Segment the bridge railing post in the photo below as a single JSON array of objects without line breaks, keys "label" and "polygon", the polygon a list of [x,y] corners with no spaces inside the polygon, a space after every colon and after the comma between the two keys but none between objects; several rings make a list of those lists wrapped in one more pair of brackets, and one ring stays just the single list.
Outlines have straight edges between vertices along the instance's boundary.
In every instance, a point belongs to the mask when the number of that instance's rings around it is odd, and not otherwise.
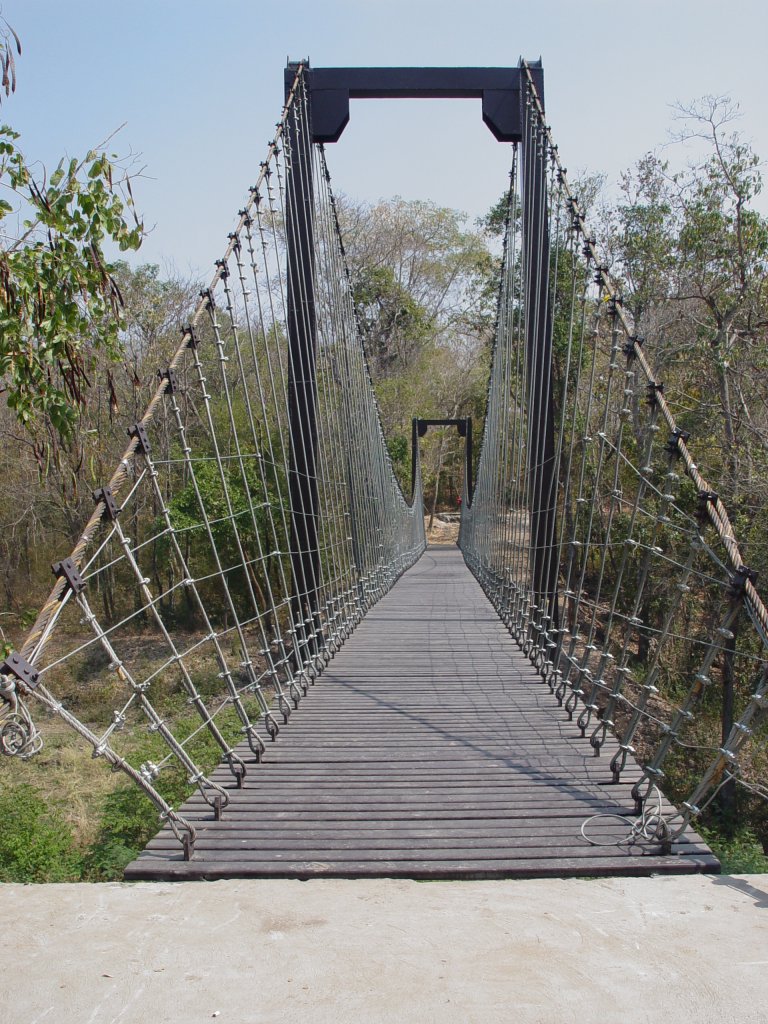
[{"label": "bridge railing post", "polygon": [[[317,470],[318,433],[317,422],[317,326],[314,279],[314,236],[313,221],[314,195],[308,101],[300,99],[293,104],[287,124],[286,199],[288,377],[289,486],[291,513],[290,557],[293,583],[292,605],[296,634],[294,638],[297,666],[318,654],[320,564],[318,538],[318,520],[319,508]],[[286,95],[294,81],[298,65],[289,63],[286,69]]]},{"label": "bridge railing post", "polygon": [[537,121],[525,90],[521,96],[523,132],[522,145],[522,226],[526,360],[527,364],[527,467],[530,523],[531,573],[532,589],[540,611],[538,620],[547,615],[556,627],[558,612],[557,605],[558,555],[556,548],[556,513],[557,493],[552,366],[553,353],[552,340],[553,316],[550,299],[550,243],[548,227],[547,182],[547,158]]},{"label": "bridge railing post", "polygon": [[420,434],[419,429],[419,421],[417,417],[412,418],[412,442],[411,451],[412,455],[411,470],[411,494],[412,500],[415,493],[417,468],[419,456],[418,446]]},{"label": "bridge railing post", "polygon": [[471,505],[473,494],[474,485],[473,474],[473,446],[472,423],[471,417],[466,417],[465,424],[465,465],[466,491],[468,503]]}]

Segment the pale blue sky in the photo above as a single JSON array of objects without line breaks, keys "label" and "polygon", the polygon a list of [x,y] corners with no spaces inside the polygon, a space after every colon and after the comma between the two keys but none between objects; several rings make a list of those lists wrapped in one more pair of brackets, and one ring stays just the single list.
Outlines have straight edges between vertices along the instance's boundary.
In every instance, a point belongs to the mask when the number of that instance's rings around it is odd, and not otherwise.
[{"label": "pale blue sky", "polygon": [[[1,104],[0,117],[21,132],[25,153],[49,164],[63,154],[80,155],[127,121],[112,147],[139,155],[147,177],[135,184],[137,203],[152,231],[137,258],[207,277],[257,171],[280,110],[285,59],[309,56],[314,66],[361,65],[515,66],[520,55],[544,60],[548,116],[567,168],[605,172],[614,182],[620,171],[666,138],[672,101],[728,92],[745,114],[740,128],[768,158],[767,65],[768,7],[763,0],[633,0],[553,0],[523,3],[512,0],[336,0],[271,4],[258,0],[129,0],[3,0],[2,13],[20,34],[23,45],[17,94]],[[479,101],[353,101],[349,128],[328,155],[336,189],[367,200],[399,194],[465,210],[473,217],[485,211],[504,189],[510,154],[481,123]]]}]

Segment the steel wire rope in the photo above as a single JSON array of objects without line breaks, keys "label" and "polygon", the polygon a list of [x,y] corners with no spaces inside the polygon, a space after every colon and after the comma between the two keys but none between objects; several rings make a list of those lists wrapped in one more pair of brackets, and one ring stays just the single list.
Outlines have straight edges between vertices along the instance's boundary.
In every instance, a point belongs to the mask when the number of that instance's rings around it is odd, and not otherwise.
[{"label": "steel wire rope", "polygon": [[[280,551],[277,530],[274,534],[275,549],[279,554],[289,626],[286,632],[291,639],[295,663],[291,668],[305,695],[316,671],[300,655],[308,647],[307,631],[303,618],[297,616],[293,601],[289,597],[291,591],[282,557],[291,557],[292,534],[296,527],[296,516],[289,498],[287,477],[284,488],[279,467],[288,467],[290,459],[287,442],[287,395],[288,391],[285,362],[278,351],[273,354],[270,338],[276,343],[280,338],[280,324],[287,324],[287,305],[284,276],[278,267],[272,269],[268,254],[279,251],[281,244],[276,224],[286,222],[284,177],[281,172],[282,163],[277,153],[275,161],[275,175],[277,182],[277,201],[272,188],[266,190],[267,211],[264,210],[264,196],[257,185],[251,191],[255,216],[246,222],[245,229],[255,290],[259,330],[264,341],[263,352],[269,391],[263,388],[255,335],[250,331],[251,351],[265,423],[269,424],[272,414],[279,451],[279,461],[275,456],[273,432],[267,428],[266,434],[286,551]],[[252,228],[255,219],[262,261],[260,268],[254,245]],[[284,135],[283,158],[288,159],[286,155],[287,141]],[[263,289],[258,287],[259,273],[265,282]],[[279,297],[279,308],[277,312],[274,298],[276,291]],[[271,406],[267,409],[267,398],[271,400]]]},{"label": "steel wire rope", "polygon": [[[238,465],[257,551],[257,559],[262,565],[267,607],[261,611],[254,588],[258,587],[263,595],[258,580],[250,581],[250,563],[242,557],[252,601],[256,610],[262,646],[258,653],[266,659],[270,680],[277,696],[278,707],[286,725],[290,715],[290,707],[282,687],[279,668],[283,668],[291,679],[289,662],[279,625],[279,612],[269,574],[269,553],[265,554],[262,532],[256,512],[266,510],[270,534],[275,535],[271,504],[265,478],[260,473],[260,480],[250,483],[235,417],[231,392],[227,380],[226,370],[229,359],[225,354],[224,342],[214,321],[217,346],[220,352],[221,377],[235,450],[235,459]],[[233,295],[229,284],[231,273],[228,267],[222,277],[222,287],[225,297],[231,339],[236,358],[238,377],[233,381],[232,391],[240,384],[247,414],[248,432],[258,462],[261,458],[257,432],[241,348]],[[233,248],[233,255],[238,266],[238,277],[242,284],[241,246],[238,238]],[[263,491],[262,501],[254,503],[251,490],[260,483]],[[265,620],[268,615],[277,636],[274,640],[268,634]],[[271,647],[275,642],[280,656],[276,663]],[[298,694],[294,691],[294,701],[298,703]],[[239,537],[238,546],[242,547]]]},{"label": "steel wire rope", "polygon": [[[272,639],[264,637],[264,656],[269,657],[272,674],[278,679],[281,671],[286,674],[289,693],[296,709],[301,697],[280,623],[281,613],[286,613],[291,627],[294,627],[291,604],[289,599],[290,587],[285,570],[278,529],[276,524],[265,463],[264,440],[259,436],[248,377],[251,367],[243,356],[242,348],[236,340],[236,352],[241,385],[247,412],[251,443],[255,454],[260,484],[265,500],[260,507],[267,509],[268,534],[266,541],[270,549],[266,555],[260,529],[254,517],[253,526],[261,558],[265,562],[264,572],[275,635]],[[272,442],[271,421],[277,419],[277,410],[269,411],[266,400],[268,392],[275,395],[275,382],[271,378],[269,392],[263,385],[249,303],[251,292],[245,269],[242,246],[239,241],[232,250],[237,266],[245,328],[255,384],[255,395],[261,408],[261,420],[267,440],[268,461],[277,493],[277,505],[283,511],[283,501]],[[250,230],[253,219],[249,218],[244,225],[251,259],[252,276],[257,275]],[[281,599],[276,599],[269,571],[272,560],[276,560]],[[261,304],[257,301],[258,329],[266,340],[266,334]],[[234,303],[228,300],[228,310],[233,333],[236,332]],[[260,299],[260,290],[255,279],[254,290]],[[277,648],[278,659],[273,657],[272,646]],[[271,377],[271,361],[266,366]]]},{"label": "steel wire rope", "polygon": [[[309,431],[316,430],[316,355],[313,344],[307,340],[313,338],[316,313],[314,298],[310,299],[307,289],[314,285],[315,269],[313,256],[315,191],[311,176],[312,159],[306,87],[302,84],[285,142],[286,179],[285,200],[282,211],[287,244],[294,254],[292,277],[290,268],[283,301],[286,323],[290,324],[292,313],[297,334],[305,340],[303,344],[290,344],[288,351],[288,385],[289,403],[293,403],[295,414],[289,418],[291,435],[289,479],[292,475],[297,482],[294,486],[308,489],[310,502],[316,507],[307,510],[305,489],[300,510],[293,508],[290,546],[295,569],[298,556],[303,555],[299,571],[294,573],[296,613],[302,632],[297,653],[309,672],[320,673],[322,666],[320,651],[321,631],[317,616],[319,601],[318,569],[313,552],[297,548],[304,538],[308,544],[319,536],[319,524],[317,520],[316,439]],[[298,228],[302,213],[309,239]],[[309,190],[305,197],[300,191],[303,186]],[[306,403],[299,414],[298,408],[302,400]],[[299,268],[306,268],[307,274],[301,273]],[[305,250],[305,240],[311,248]]]}]

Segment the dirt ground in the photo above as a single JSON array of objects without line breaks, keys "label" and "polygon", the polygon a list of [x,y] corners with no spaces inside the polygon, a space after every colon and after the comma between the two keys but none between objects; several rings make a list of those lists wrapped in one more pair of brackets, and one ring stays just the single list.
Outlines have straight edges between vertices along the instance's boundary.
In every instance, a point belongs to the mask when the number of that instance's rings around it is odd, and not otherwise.
[{"label": "dirt ground", "polygon": [[429,516],[425,516],[425,527],[427,534],[427,540],[429,544],[456,544],[458,540],[459,530],[459,522],[446,522],[440,519],[436,515],[431,531],[429,528]]}]

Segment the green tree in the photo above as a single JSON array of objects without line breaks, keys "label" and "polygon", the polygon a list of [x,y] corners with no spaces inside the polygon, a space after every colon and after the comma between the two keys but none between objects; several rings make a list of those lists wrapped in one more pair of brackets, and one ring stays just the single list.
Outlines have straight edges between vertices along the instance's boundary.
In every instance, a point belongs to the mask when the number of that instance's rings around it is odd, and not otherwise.
[{"label": "green tree", "polygon": [[[0,401],[0,473],[15,498],[0,506],[0,585],[5,599],[0,624],[9,642],[21,633],[50,588],[50,567],[77,538],[93,507],[91,492],[109,479],[127,444],[125,426],[140,418],[157,384],[157,369],[166,364],[179,344],[179,326],[188,320],[199,292],[199,283],[161,275],[155,265],[145,265],[133,270],[120,260],[111,271],[123,298],[117,341],[121,355],[117,363],[104,349],[94,353],[87,403],[77,411],[77,428],[67,441],[50,452],[50,425],[39,415],[24,427],[13,410]],[[154,521],[157,511],[143,492],[132,505],[130,529],[135,537]],[[168,419],[160,416],[152,430],[157,453],[168,452],[174,428]],[[112,604],[117,586],[111,570],[102,572],[97,591],[102,602]],[[153,546],[149,575],[158,580],[165,569],[158,546]],[[170,469],[161,478],[165,489],[172,485]]]},{"label": "green tree", "polygon": [[478,286],[483,284],[494,263],[483,232],[466,228],[466,215],[422,201],[408,201],[397,197],[372,205],[344,200],[341,206],[341,220],[354,291],[361,313],[370,358],[380,361],[381,376],[391,369],[398,372],[412,362],[432,339],[487,329],[493,315],[493,305]]},{"label": "green tree", "polygon": [[731,127],[738,109],[725,98],[707,96],[676,112],[682,126],[674,139],[699,146],[699,156],[683,170],[672,171],[669,162],[649,153],[622,180],[623,198],[614,209],[608,233],[618,272],[623,279],[628,304],[639,333],[646,336],[655,374],[666,382],[668,397],[679,410],[682,424],[698,436],[707,473],[715,479],[736,510],[744,500],[752,506],[768,494],[768,421],[766,415],[768,356],[768,221],[753,207],[762,187],[759,158]]},{"label": "green tree", "polygon": [[[427,202],[413,202],[398,197],[372,205],[345,200],[340,204],[342,226],[359,320],[380,406],[384,429],[395,458],[394,464],[406,494],[410,486],[410,444],[412,416],[438,418],[482,415],[489,345],[495,309],[495,291],[487,286],[496,266],[487,235],[483,230],[467,228],[465,215]],[[461,489],[463,443],[454,445],[449,435],[433,430],[422,441],[424,487],[429,506],[433,506],[442,479],[448,478],[451,493]]]},{"label": "green tree", "polygon": [[[766,573],[768,553],[760,514],[768,503],[768,221],[754,206],[762,187],[759,158],[733,127],[739,110],[728,98],[708,96],[676,109],[677,128],[672,140],[695,154],[683,169],[674,169],[672,147],[664,155],[648,154],[622,178],[622,198],[613,211],[605,230],[635,329],[645,340],[655,379],[664,381],[666,397],[680,426],[689,432],[698,465],[725,501],[744,556],[751,568]],[[750,676],[744,666],[737,672],[737,647],[750,643],[737,621],[718,666],[722,686],[710,694],[710,735],[725,744],[746,688],[737,684],[738,675]],[[716,804],[723,828],[734,833],[738,797],[732,783],[723,788]],[[654,595],[652,607],[643,608],[642,617],[660,620],[665,597]],[[692,625],[706,621],[710,608],[691,608]],[[686,671],[668,656],[667,672]],[[688,491],[689,512],[696,496]]]}]

